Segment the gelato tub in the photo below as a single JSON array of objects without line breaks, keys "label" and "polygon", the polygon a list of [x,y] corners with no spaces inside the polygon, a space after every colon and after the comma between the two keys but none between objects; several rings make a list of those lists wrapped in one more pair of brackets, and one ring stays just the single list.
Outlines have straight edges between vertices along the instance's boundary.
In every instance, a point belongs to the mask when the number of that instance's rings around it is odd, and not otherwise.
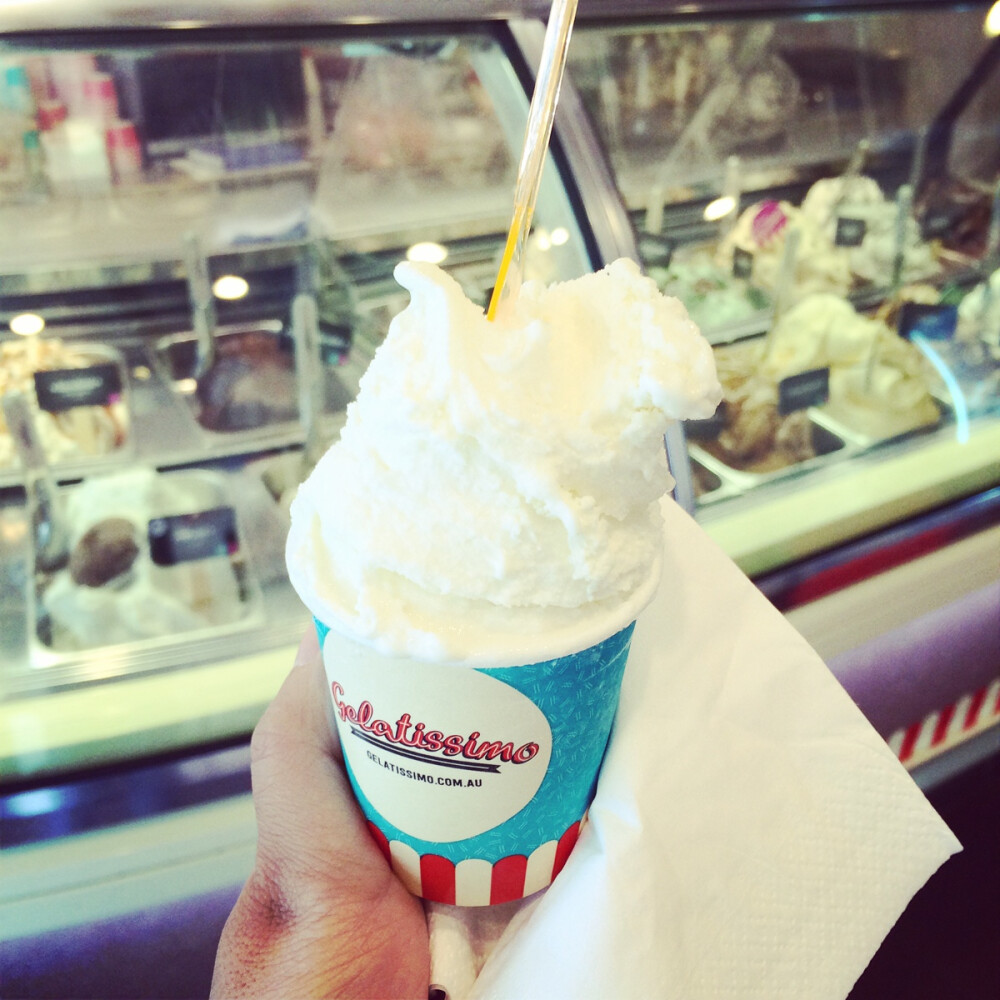
[{"label": "gelato tub", "polygon": [[533,664],[475,668],[383,656],[317,624],[346,766],[357,798],[372,833],[391,866],[414,894],[436,902],[469,906],[498,904],[527,896],[549,885],[565,863],[589,806],[615,714],[632,631],[632,623],[593,646]]},{"label": "gelato tub", "polygon": [[[59,339],[35,337],[0,344],[0,396],[10,392],[23,392],[34,412],[34,423],[48,464],[59,469],[78,468],[121,458],[130,448],[130,405],[128,381],[123,360],[118,352],[100,345],[70,343]],[[0,472],[18,465],[17,450],[4,418],[0,412]]]},{"label": "gelato tub", "polygon": [[151,469],[139,468],[120,473],[93,477],[60,492],[70,547],[67,566],[37,577],[34,627],[38,642],[45,649],[62,654],[125,643],[175,643],[179,636],[246,627],[260,604],[260,591],[246,562],[245,541],[238,514],[222,476],[201,471],[160,474]]}]

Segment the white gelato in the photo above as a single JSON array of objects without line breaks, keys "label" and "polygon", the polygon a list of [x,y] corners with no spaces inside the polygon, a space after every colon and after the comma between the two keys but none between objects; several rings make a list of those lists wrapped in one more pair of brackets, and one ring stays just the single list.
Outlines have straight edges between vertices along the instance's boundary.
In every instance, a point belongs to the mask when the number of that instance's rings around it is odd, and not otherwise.
[{"label": "white gelato", "polygon": [[53,647],[60,649],[80,649],[159,637],[231,622],[243,617],[244,609],[237,580],[228,556],[217,556],[171,566],[155,566],[148,553],[147,530],[150,518],[192,513],[215,505],[216,499],[205,494],[187,474],[159,475],[153,469],[141,468],[87,480],[67,492],[64,513],[69,527],[72,550],[97,523],[118,517],[133,524],[140,552],[127,573],[101,587],[76,584],[69,569],[59,571],[40,597],[53,623]]},{"label": "white gelato", "polygon": [[875,342],[887,332],[884,323],[859,314],[849,302],[833,294],[817,294],[804,299],[786,312],[773,327],[767,339],[767,351],[760,368],[775,380],[816,367],[852,365],[867,360]]},{"label": "white gelato", "polygon": [[[34,413],[34,422],[47,462],[57,464],[106,454],[122,447],[128,435],[129,417],[126,402],[119,400],[104,406],[91,405],[75,407],[58,413],[51,413],[39,408],[35,390],[34,375],[39,371],[87,367],[107,359],[66,344],[62,340],[34,336],[21,340],[14,340],[0,344],[0,396],[12,391],[25,394]],[[17,462],[17,450],[3,415],[0,411],[0,468]]]},{"label": "white gelato", "polygon": [[873,179],[863,175],[842,175],[837,177],[822,179],[812,185],[803,200],[801,207],[805,214],[819,223],[827,223],[835,220],[837,215],[849,208],[860,209],[884,204],[885,199],[879,184]]},{"label": "white gelato", "polygon": [[491,323],[452,278],[433,265],[401,263],[395,277],[411,293],[410,305],[396,317],[365,376],[339,440],[320,461],[293,501],[287,560],[291,580],[309,609],[325,624],[388,653],[471,662],[528,662],[597,641],[632,620],[655,590],[662,524],[657,500],[671,487],[662,438],[670,421],[711,415],[721,397],[710,348],[678,300],[663,297],[632,261],[620,260],[596,274],[548,287],[528,281],[514,304]]},{"label": "white gelato", "polygon": [[[818,229],[828,247],[835,253],[843,257],[855,279],[885,286],[892,280],[898,246],[898,208],[894,201],[887,201],[877,181],[867,176],[842,176],[818,181],[811,187],[802,203],[801,214],[809,226]],[[940,269],[932,247],[922,240],[918,223],[911,213],[903,220],[902,281],[916,281],[935,275]],[[865,225],[865,234],[859,246],[839,248],[835,246],[837,223],[840,217],[862,220]]]},{"label": "white gelato", "polygon": [[[731,232],[719,245],[716,258],[720,266],[731,267],[736,246],[754,256],[753,281],[764,289],[776,290],[788,233],[796,229],[800,240],[794,267],[792,293],[798,298],[821,293],[845,294],[862,281],[886,287],[892,280],[897,250],[897,205],[886,199],[877,182],[866,176],[845,176],[818,180],[809,190],[799,208],[787,202],[757,202],[744,210]],[[933,276],[941,271],[932,246],[922,241],[918,224],[911,214],[905,221],[903,233],[902,280],[915,281]],[[837,246],[836,241],[838,219],[843,217],[865,222],[864,236],[859,246]]]},{"label": "white gelato", "polygon": [[793,228],[798,231],[800,240],[793,271],[792,292],[797,296],[826,292],[843,292],[851,285],[851,273],[845,253],[833,247],[821,228],[811,223],[798,208],[785,201],[756,203],[743,211],[733,228],[719,244],[716,259],[720,266],[732,267],[734,251],[737,247],[753,255],[752,283],[773,292],[778,289],[787,235]]},{"label": "white gelato", "polygon": [[994,362],[1000,362],[1000,269],[996,269],[985,281],[978,284],[969,294],[964,297],[958,307],[958,323],[957,338],[964,343],[981,345],[982,354],[987,355]]},{"label": "white gelato", "polygon": [[930,368],[919,351],[889,328],[883,320],[858,314],[850,303],[831,295],[815,295],[803,300],[785,313],[769,334],[766,350],[759,367],[776,380],[809,368],[830,367],[830,397],[824,409],[851,430],[881,439],[939,422],[941,412],[930,395]]}]

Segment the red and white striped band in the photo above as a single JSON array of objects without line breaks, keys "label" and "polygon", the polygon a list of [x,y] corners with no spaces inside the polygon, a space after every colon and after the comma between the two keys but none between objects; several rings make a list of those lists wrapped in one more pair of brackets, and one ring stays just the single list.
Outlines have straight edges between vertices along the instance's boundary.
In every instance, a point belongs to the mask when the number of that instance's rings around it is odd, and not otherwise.
[{"label": "red and white striped band", "polygon": [[[559,839],[542,844],[529,855],[512,855],[495,862],[472,858],[456,863],[437,855],[420,855],[411,847],[398,840],[391,841],[370,821],[368,826],[381,851],[399,877],[413,894],[435,902],[467,906],[494,905],[525,897],[548,886],[563,868],[578,838],[581,821],[569,827]],[[907,768],[918,766],[1000,722],[1000,683],[1000,679],[893,733],[887,743]]]},{"label": "red and white striped band", "polygon": [[990,684],[893,733],[887,743],[907,768],[913,768],[939,755],[1000,721],[1000,678]]},{"label": "red and white striped band", "polygon": [[578,838],[582,821],[575,822],[559,839],[543,843],[529,855],[511,855],[492,863],[482,859],[470,858],[457,863],[436,855],[419,855],[412,847],[397,840],[390,841],[370,820],[368,826],[382,852],[396,873],[413,894],[431,901],[462,906],[496,905],[528,896],[548,886],[563,868]]}]

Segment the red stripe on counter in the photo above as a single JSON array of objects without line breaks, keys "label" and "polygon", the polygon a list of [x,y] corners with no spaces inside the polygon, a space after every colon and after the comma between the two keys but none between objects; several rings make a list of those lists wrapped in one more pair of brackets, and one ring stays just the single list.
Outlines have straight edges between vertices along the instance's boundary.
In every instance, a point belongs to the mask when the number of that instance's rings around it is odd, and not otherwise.
[{"label": "red stripe on counter", "polygon": [[580,822],[578,821],[568,828],[558,842],[554,860],[552,878],[554,879],[560,872],[564,866],[578,838],[580,830]]},{"label": "red stripe on counter", "polygon": [[456,896],[455,881],[455,865],[450,861],[442,857],[434,855],[422,855],[420,859],[420,870],[422,895],[426,898],[436,902],[454,905]]},{"label": "red stripe on counter", "polygon": [[369,821],[367,824],[368,828],[376,843],[387,862],[391,863],[391,854],[389,841],[379,828]]},{"label": "red stripe on counter", "polygon": [[528,860],[526,856],[518,855],[513,855],[501,859],[494,864],[491,877],[491,885],[490,904],[494,905],[522,898],[524,894],[524,886]]},{"label": "red stripe on counter", "polygon": [[931,741],[931,745],[937,745],[943,741],[947,733],[955,712],[956,707],[954,703],[942,709],[935,726]]},{"label": "red stripe on counter", "polygon": [[960,536],[954,525],[946,525],[929,529],[917,535],[902,539],[884,547],[855,557],[847,562],[814,572],[809,578],[795,583],[782,593],[776,595],[770,600],[779,610],[786,611],[813,601],[931,553],[949,544]]},{"label": "red stripe on counter", "polygon": [[967,710],[963,726],[964,729],[968,729],[976,724],[986,696],[986,689],[982,688],[974,694]]},{"label": "red stripe on counter", "polygon": [[899,753],[899,760],[904,762],[909,759],[912,755],[916,742],[919,737],[923,724],[923,719],[912,724],[907,728]]},{"label": "red stripe on counter", "polygon": [[[972,732],[995,723],[1000,715],[1000,690],[996,687],[1000,682],[996,682],[965,696],[905,728],[896,731],[890,738],[890,744],[899,743],[898,756],[901,762],[943,753],[951,746],[961,742]],[[917,745],[928,733],[930,737],[924,749],[937,748],[932,754],[916,754]],[[957,718],[961,724],[956,725]]]}]

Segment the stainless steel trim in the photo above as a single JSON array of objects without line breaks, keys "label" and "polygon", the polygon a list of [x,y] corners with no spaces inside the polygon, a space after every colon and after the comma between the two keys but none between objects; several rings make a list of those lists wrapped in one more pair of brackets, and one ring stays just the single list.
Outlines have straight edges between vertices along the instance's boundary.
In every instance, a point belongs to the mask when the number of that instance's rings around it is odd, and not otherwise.
[{"label": "stainless steel trim", "polygon": [[[52,0],[8,0],[0,5],[0,33],[59,32],[78,30],[171,29],[337,25],[367,25],[469,21],[498,21],[516,18],[547,18],[551,0],[328,0],[195,0],[167,3],[162,0]],[[706,18],[752,14],[773,15],[776,7],[788,14],[857,11],[859,5],[851,0],[787,0],[778,6],[771,0],[618,0],[613,5],[604,0],[581,0],[577,21],[675,17]],[[912,0],[880,3],[874,0],[867,10],[955,7],[957,0]],[[989,7],[989,0],[970,0],[975,6]]]},{"label": "stainless steel trim", "polygon": [[35,556],[35,566],[44,571],[58,570],[68,560],[70,552],[69,533],[60,497],[35,425],[34,416],[27,397],[21,391],[7,391],[2,398],[2,410],[22,460]]},{"label": "stainless steel trim", "polygon": [[[879,10],[969,6],[958,0],[871,0],[863,5],[854,0],[760,0],[664,0],[616,0],[612,5],[605,0],[580,0],[577,20],[623,20],[633,18],[664,18],[682,16],[688,18],[712,18],[755,14],[773,19],[777,15],[791,15],[845,12],[857,14],[871,13]],[[989,8],[991,0],[972,0],[973,5]],[[527,4],[534,8],[538,4]]]},{"label": "stainless steel trim", "polygon": [[695,487],[690,455],[682,426],[675,422],[670,425],[664,437],[665,446],[669,468],[675,482],[673,496],[677,503],[690,514],[694,514],[697,504]]},{"label": "stainless steel trim", "polygon": [[0,32],[60,32],[85,29],[176,29],[340,25],[373,25],[396,23],[502,20],[517,14],[524,5],[502,0],[409,0],[405,4],[383,0],[286,0],[282,4],[271,0],[187,0],[168,4],[160,0],[91,0],[85,4],[77,0],[15,0],[0,5]]}]

